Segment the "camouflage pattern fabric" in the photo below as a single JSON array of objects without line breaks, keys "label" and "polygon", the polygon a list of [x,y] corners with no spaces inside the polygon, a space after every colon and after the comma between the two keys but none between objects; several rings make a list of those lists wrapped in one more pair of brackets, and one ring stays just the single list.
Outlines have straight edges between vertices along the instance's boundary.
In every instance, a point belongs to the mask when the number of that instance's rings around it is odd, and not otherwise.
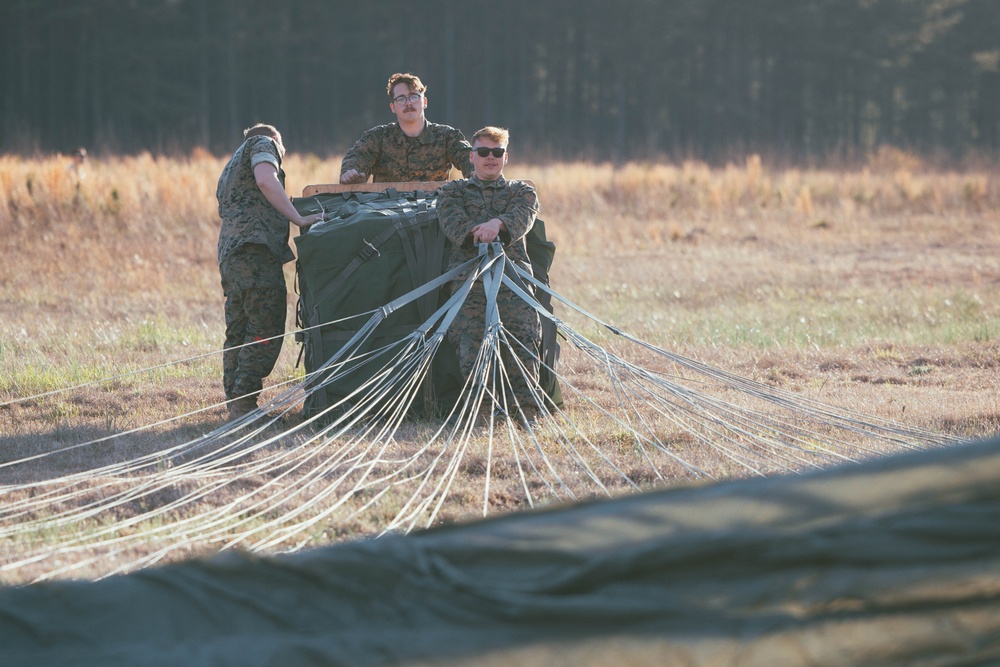
[{"label": "camouflage pattern fabric", "polygon": [[[471,231],[474,227],[495,217],[502,221],[505,228],[500,234],[500,241],[505,245],[505,254],[525,270],[531,271],[531,265],[527,255],[526,237],[540,209],[535,189],[526,183],[501,177],[494,181],[483,181],[474,176],[470,178],[453,181],[442,187],[437,206],[440,226],[452,244],[449,270],[478,255],[478,251],[472,240]],[[461,281],[466,276],[462,275],[455,280]]]},{"label": "camouflage pattern fabric", "polygon": [[223,359],[223,382],[227,399],[234,399],[245,396],[256,396],[263,388],[263,378],[271,374],[282,347],[283,339],[266,340],[257,344],[240,347],[246,344],[283,335],[286,316],[286,286],[281,264],[266,246],[259,244],[243,244],[220,265],[222,286],[226,299],[225,309],[226,331]]},{"label": "camouflage pattern fabric", "polygon": [[[534,188],[519,181],[509,181],[502,177],[494,181],[482,181],[474,176],[467,179],[453,181],[442,188],[438,201],[439,224],[453,246],[448,268],[453,268],[478,254],[478,249],[472,241],[471,230],[477,225],[495,217],[503,221],[505,229],[499,236],[508,257],[530,273],[531,266],[527,256],[525,237],[533,224],[539,208]],[[511,378],[514,397],[522,407],[535,405],[529,387],[538,390],[539,364],[535,355],[541,335],[538,313],[507,287],[501,287],[498,297],[498,310],[505,328],[527,349],[513,343],[514,352],[528,371],[523,375],[505,352],[503,362]],[[485,329],[486,296],[482,283],[477,282],[446,335],[456,348],[462,373],[468,378],[483,340]],[[462,282],[463,276],[452,283],[453,291]]]},{"label": "camouflage pattern fabric", "polygon": [[347,151],[342,162],[341,173],[354,169],[372,176],[373,182],[441,181],[449,179],[452,165],[466,176],[472,175],[472,167],[469,157],[471,146],[460,130],[446,125],[426,122],[424,130],[416,137],[408,137],[396,123],[377,126],[365,132],[352,148]]},{"label": "camouflage pattern fabric", "polygon": [[235,152],[221,174],[217,188],[218,209],[222,222],[218,245],[218,260],[220,265],[243,244],[250,243],[265,245],[282,264],[295,258],[289,246],[289,221],[269,203],[257,185],[253,170],[259,163],[268,162],[277,167],[279,180],[284,186],[284,173],[281,168],[281,156],[277,145],[273,139],[261,135],[248,138]]},{"label": "camouflage pattern fabric", "polygon": [[[540,338],[540,323],[538,315],[532,307],[506,287],[501,287],[497,297],[499,314],[504,326],[512,336],[524,346],[512,343],[515,354],[527,371],[523,372],[509,353],[507,346],[501,346],[503,364],[509,376],[514,399],[520,406],[536,406],[530,387],[538,391],[539,363],[537,355],[533,353],[537,349]],[[472,370],[485,334],[486,295],[482,282],[476,282],[447,333],[447,338],[455,347],[463,376],[468,377]]]}]

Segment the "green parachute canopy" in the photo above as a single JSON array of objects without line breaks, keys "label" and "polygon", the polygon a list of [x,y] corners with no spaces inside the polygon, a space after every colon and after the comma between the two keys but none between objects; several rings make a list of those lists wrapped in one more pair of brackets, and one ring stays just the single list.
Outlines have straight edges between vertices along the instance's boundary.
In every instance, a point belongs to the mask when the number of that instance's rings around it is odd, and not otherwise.
[{"label": "green parachute canopy", "polygon": [[908,453],[809,473],[678,488],[537,511],[265,558],[235,555],[162,567],[92,582],[55,582],[0,590],[0,664],[6,666],[197,666],[434,664],[445,665],[657,664],[670,665],[881,665],[998,664],[1000,654],[1000,439]]}]

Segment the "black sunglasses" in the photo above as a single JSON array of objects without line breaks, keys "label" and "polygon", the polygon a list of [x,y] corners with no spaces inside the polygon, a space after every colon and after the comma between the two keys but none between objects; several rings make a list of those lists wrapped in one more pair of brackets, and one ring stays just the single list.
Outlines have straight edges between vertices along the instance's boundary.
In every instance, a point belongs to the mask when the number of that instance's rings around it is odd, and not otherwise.
[{"label": "black sunglasses", "polygon": [[479,156],[484,158],[492,153],[493,157],[498,158],[502,157],[504,154],[506,149],[502,147],[490,148],[481,146],[473,149]]}]

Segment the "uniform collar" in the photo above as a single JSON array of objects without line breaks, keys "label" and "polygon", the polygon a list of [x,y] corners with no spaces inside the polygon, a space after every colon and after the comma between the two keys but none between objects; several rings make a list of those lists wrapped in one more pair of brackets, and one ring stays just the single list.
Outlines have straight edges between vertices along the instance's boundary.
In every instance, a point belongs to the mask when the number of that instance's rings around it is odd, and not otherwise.
[{"label": "uniform collar", "polygon": [[481,190],[488,189],[498,189],[504,187],[506,184],[506,178],[501,174],[497,179],[490,181],[486,181],[482,180],[474,174],[468,179],[470,187],[471,185]]},{"label": "uniform collar", "polygon": [[437,139],[431,129],[433,124],[424,117],[424,126],[420,133],[415,137],[410,137],[403,132],[398,122],[393,123],[397,140],[401,142],[409,141],[413,141],[425,144],[435,143]]}]

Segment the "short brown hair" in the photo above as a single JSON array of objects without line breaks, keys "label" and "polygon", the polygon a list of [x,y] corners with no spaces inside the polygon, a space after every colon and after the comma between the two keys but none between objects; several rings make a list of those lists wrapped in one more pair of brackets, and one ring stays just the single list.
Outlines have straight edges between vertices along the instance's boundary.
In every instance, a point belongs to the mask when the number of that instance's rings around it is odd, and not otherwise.
[{"label": "short brown hair", "polygon": [[258,123],[244,130],[244,137],[248,138],[256,136],[263,136],[268,137],[274,140],[278,147],[279,155],[284,156],[285,150],[280,132],[272,125],[262,123]]},{"label": "short brown hair", "polygon": [[409,73],[395,73],[388,79],[387,90],[387,94],[391,100],[393,96],[393,88],[398,84],[402,83],[406,84],[408,88],[418,93],[422,94],[426,91],[426,87],[416,75]]},{"label": "short brown hair", "polygon": [[262,123],[258,123],[242,131],[245,138],[256,136],[266,136],[275,139],[281,144],[281,136],[279,131],[272,125]]},{"label": "short brown hair", "polygon": [[504,144],[506,146],[509,141],[509,132],[507,129],[493,126],[487,126],[477,131],[476,131],[472,138],[472,143],[474,144],[478,138],[484,137],[498,143]]}]

